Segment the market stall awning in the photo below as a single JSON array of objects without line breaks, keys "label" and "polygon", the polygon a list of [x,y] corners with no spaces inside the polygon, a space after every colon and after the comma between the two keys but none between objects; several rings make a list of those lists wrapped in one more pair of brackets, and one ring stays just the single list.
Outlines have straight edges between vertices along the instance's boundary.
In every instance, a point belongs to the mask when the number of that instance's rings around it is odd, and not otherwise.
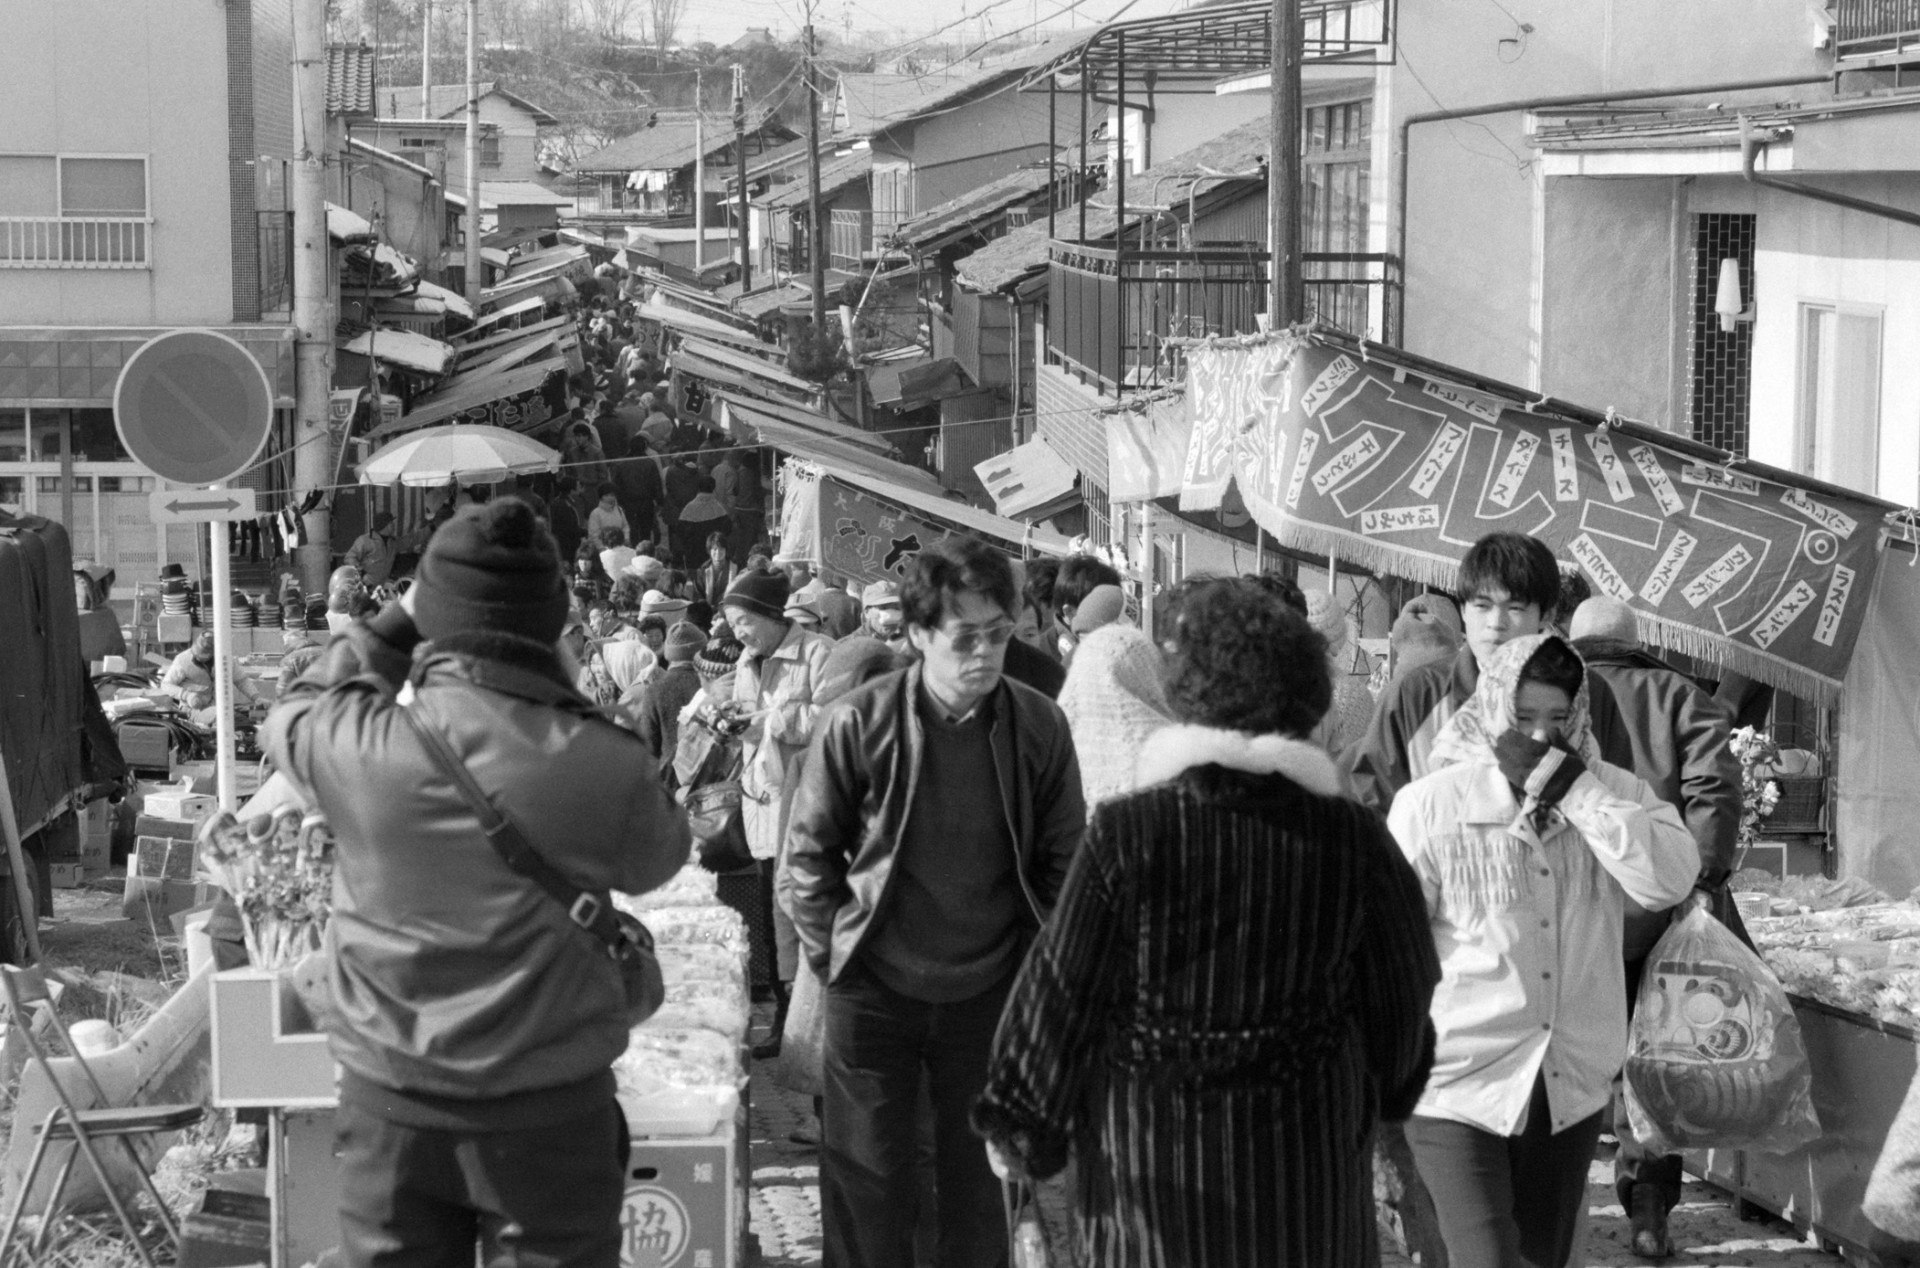
[{"label": "market stall awning", "polygon": [[449,313],[471,322],[476,316],[475,309],[461,293],[423,279],[417,283],[416,291],[419,295],[440,301]]},{"label": "market stall awning", "polygon": [[[831,452],[857,462],[880,460],[894,467],[895,446],[885,437],[826,417],[816,412],[723,390],[715,395],[727,413],[725,420],[730,432],[752,444],[755,440],[785,448],[786,440],[805,445],[831,445]],[[925,480],[928,488],[939,489],[938,481],[915,468],[902,468],[912,476]],[[756,436],[740,436],[739,427],[751,427]]]},{"label": "market stall awning", "polygon": [[1042,436],[975,465],[974,469],[1001,515],[1014,518],[1024,517],[1058,502],[1074,493],[1078,476],[1076,469],[1056,453]]},{"label": "market stall awning", "polygon": [[713,317],[650,299],[639,307],[635,316],[670,326],[679,331],[734,344],[742,344],[752,347],[765,346],[752,331]]},{"label": "market stall awning", "polygon": [[736,312],[756,320],[789,305],[805,302],[810,298],[811,292],[809,288],[795,283],[786,283],[742,295],[733,300],[732,306]]},{"label": "market stall awning", "polygon": [[329,237],[337,242],[353,240],[373,240],[376,236],[371,222],[360,214],[328,201],[324,206]]},{"label": "market stall awning", "polygon": [[484,313],[475,321],[473,333],[490,332],[508,319],[542,310],[547,302],[543,296],[534,296]]},{"label": "market stall awning", "polygon": [[680,370],[683,357],[690,356],[739,371],[794,393],[814,397],[821,393],[820,385],[793,375],[781,366],[762,357],[689,336],[674,355],[674,369]]},{"label": "market stall awning", "polygon": [[572,331],[548,330],[518,343],[510,344],[496,350],[490,355],[462,365],[462,374],[476,376],[503,372],[537,359],[543,359],[564,355],[563,340],[574,337]]},{"label": "market stall awning", "polygon": [[523,429],[545,423],[555,412],[536,397],[552,373],[567,373],[566,359],[554,357],[503,372],[455,375],[437,391],[417,399],[408,414],[370,430],[367,437],[375,439],[442,422],[467,421]]},{"label": "market stall awning", "polygon": [[1186,349],[1192,424],[1179,496],[1182,510],[1216,508],[1234,483],[1253,518],[1287,547],[1347,559],[1362,567],[1448,588],[1456,583],[1458,561],[1475,539],[1496,530],[1530,533],[1586,573],[1594,591],[1632,606],[1647,643],[1688,653],[1827,704],[1836,701],[1883,562],[1883,529],[1903,531],[1905,511],[1879,499],[1745,459],[1670,432],[1549,398],[1401,352],[1326,334],[1277,334],[1261,340],[1195,342]]},{"label": "market stall awning", "polygon": [[[461,359],[471,359],[484,352],[494,350],[540,333],[556,330],[573,324],[562,315],[514,329],[489,332],[479,328],[454,336],[451,341]],[[476,334],[480,337],[469,337]]]},{"label": "market stall awning", "polygon": [[383,329],[361,333],[341,346],[341,350],[395,364],[430,375],[445,374],[457,351],[446,343],[410,331],[395,329]]}]

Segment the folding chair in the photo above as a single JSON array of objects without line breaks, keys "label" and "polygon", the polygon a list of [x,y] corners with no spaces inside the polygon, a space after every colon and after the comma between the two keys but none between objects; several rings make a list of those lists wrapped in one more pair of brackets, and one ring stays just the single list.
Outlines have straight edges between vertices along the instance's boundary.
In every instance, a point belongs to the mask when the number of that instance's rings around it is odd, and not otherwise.
[{"label": "folding chair", "polygon": [[[0,1238],[0,1268],[13,1262],[14,1240],[25,1205],[51,1141],[71,1141],[74,1147],[61,1162],[38,1228],[28,1242],[26,1263],[32,1264],[38,1254],[77,1156],[84,1154],[121,1225],[148,1268],[155,1268],[155,1261],[140,1239],[138,1227],[96,1148],[96,1142],[111,1139],[119,1141],[177,1250],[180,1230],[134,1145],[134,1138],[181,1130],[201,1120],[205,1109],[198,1103],[105,1108],[108,1099],[96,1076],[72,1042],[54,1004],[43,971],[0,965],[0,991],[4,992],[8,1015],[29,1051],[31,1060],[43,1070],[59,1101],[41,1124],[31,1157]],[[44,1001],[54,1029],[91,1088],[95,1108],[81,1108],[53,1070],[49,1055],[31,1028],[31,1007]]]}]

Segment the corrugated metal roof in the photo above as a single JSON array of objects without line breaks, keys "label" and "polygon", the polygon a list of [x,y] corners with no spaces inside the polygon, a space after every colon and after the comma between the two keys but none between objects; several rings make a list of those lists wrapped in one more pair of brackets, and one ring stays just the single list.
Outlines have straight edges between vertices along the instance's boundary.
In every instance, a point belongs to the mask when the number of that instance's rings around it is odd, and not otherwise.
[{"label": "corrugated metal roof", "polygon": [[964,230],[975,222],[1032,198],[1046,189],[1051,172],[1045,167],[1019,169],[938,205],[903,223],[896,235],[912,248],[926,245],[949,234]]},{"label": "corrugated metal roof", "polygon": [[979,89],[996,85],[1024,73],[1084,40],[1084,36],[1053,40],[987,58],[977,65],[961,64],[922,74],[842,74],[839,79],[847,122],[836,129],[840,134],[869,135],[949,105]]},{"label": "corrugated metal roof", "polygon": [[375,110],[375,56],[373,50],[365,45],[333,44],[327,48],[326,110],[329,115],[372,115]]},{"label": "corrugated metal roof", "polygon": [[[1206,175],[1210,172],[1244,173],[1252,171],[1266,155],[1270,124],[1264,115],[1232,129],[1127,179],[1129,210],[1144,209],[1145,197],[1154,190],[1171,205],[1186,202],[1189,190],[1203,195],[1227,183],[1229,178]],[[956,272],[967,284],[983,291],[998,291],[1047,266],[1049,237],[1045,220],[1037,220],[1013,231],[956,262]],[[1090,200],[1087,205],[1085,239],[1096,242],[1113,234],[1118,221],[1114,208]],[[1062,237],[1079,237],[1079,203],[1057,212],[1054,231]],[[1094,196],[1111,204],[1112,193],[1109,189]]]},{"label": "corrugated metal roof", "polygon": [[[697,139],[694,119],[661,119],[649,128],[644,128],[580,158],[575,165],[576,172],[674,171],[694,163],[699,149],[709,158],[731,146],[735,136],[731,115],[711,112],[703,116],[705,138]],[[783,140],[792,133],[776,120],[763,119],[749,123],[748,133],[777,132]]]},{"label": "corrugated metal roof", "polygon": [[[872,153],[870,149],[858,149],[843,155],[831,155],[822,160],[820,174],[820,188],[823,199],[843,189],[866,182],[872,166]],[[771,209],[789,208],[805,204],[810,196],[810,183],[803,179],[782,186],[758,200],[760,206]]]},{"label": "corrugated metal roof", "polygon": [[1658,111],[1642,109],[1629,112],[1599,106],[1558,124],[1539,124],[1529,138],[1536,147],[1547,150],[1613,147],[1633,143],[1670,148],[1704,144],[1738,146],[1742,119],[1759,131],[1789,133],[1799,123],[1890,111],[1909,111],[1920,107],[1920,96],[1909,95],[1798,103],[1790,102],[1718,103],[1707,106],[1682,105]]},{"label": "corrugated metal roof", "polygon": [[809,287],[791,282],[741,295],[732,301],[733,310],[756,320],[787,305],[806,301],[812,293]]}]

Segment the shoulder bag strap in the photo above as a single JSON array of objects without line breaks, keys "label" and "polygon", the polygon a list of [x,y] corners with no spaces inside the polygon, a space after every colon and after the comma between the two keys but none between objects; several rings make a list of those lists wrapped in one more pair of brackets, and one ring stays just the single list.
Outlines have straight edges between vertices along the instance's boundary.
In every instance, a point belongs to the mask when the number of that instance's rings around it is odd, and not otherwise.
[{"label": "shoulder bag strap", "polygon": [[477,816],[489,843],[512,870],[535,883],[565,909],[572,921],[617,952],[626,940],[608,896],[587,891],[567,880],[533,848],[515,824],[495,806],[437,727],[421,717],[418,702],[400,708],[438,768],[451,780]]}]

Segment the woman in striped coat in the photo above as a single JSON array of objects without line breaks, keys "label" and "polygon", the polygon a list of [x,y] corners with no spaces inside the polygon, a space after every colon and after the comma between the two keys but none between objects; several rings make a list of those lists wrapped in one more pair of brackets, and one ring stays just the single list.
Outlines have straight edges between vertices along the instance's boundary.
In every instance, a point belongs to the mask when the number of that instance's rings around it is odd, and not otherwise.
[{"label": "woman in striped coat", "polygon": [[1098,808],[1052,919],[1024,964],[1001,1024],[986,1088],[973,1116],[998,1166],[1013,1176],[1047,1177],[1078,1155],[1078,1235],[1093,1265],[1163,1268],[1343,1268],[1375,1262],[1369,1139],[1377,1116],[1406,1117],[1418,1099],[1433,1052],[1427,1011],[1439,970],[1418,883],[1378,816],[1345,798],[1333,762],[1304,738],[1328,707],[1330,692],[1322,637],[1275,596],[1245,579],[1199,582],[1178,600],[1169,697],[1183,724],[1156,733],[1140,756],[1140,789]]}]

